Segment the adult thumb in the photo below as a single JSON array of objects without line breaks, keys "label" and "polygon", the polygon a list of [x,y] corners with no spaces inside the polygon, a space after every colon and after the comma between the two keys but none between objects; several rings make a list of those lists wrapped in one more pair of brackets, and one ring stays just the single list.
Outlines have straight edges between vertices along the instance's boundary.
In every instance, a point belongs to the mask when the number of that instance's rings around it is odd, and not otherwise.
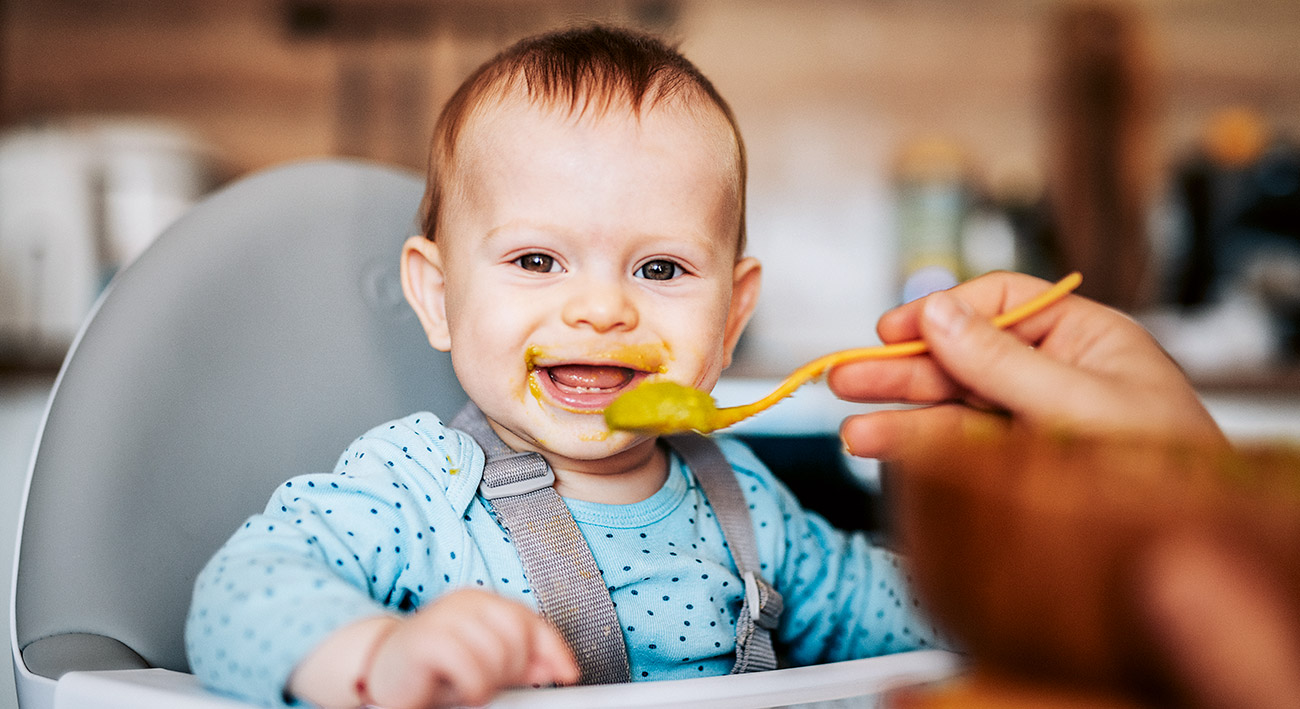
[{"label": "adult thumb", "polygon": [[998,329],[988,320],[976,314],[968,304],[949,292],[939,292],[928,296],[922,310],[920,331],[930,348],[931,356],[954,381],[979,398],[1018,415],[1041,420],[1055,414],[1053,402],[1061,400],[1062,390],[1086,384],[1080,372],[1039,352],[1012,334]]}]

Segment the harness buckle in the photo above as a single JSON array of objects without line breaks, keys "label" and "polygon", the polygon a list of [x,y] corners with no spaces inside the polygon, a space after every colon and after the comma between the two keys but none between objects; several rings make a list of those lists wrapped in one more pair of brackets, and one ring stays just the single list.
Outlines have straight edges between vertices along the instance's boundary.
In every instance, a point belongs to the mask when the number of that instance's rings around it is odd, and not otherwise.
[{"label": "harness buckle", "polygon": [[757,623],[761,615],[761,606],[760,595],[755,575],[753,571],[748,570],[744,573],[743,578],[745,597],[751,619]]},{"label": "harness buckle", "polygon": [[490,500],[521,495],[552,486],[555,481],[554,473],[538,453],[525,452],[494,459],[494,463],[508,469],[524,470],[531,468],[538,473],[534,476],[498,485],[491,485],[487,479],[481,480],[477,490],[484,499]]},{"label": "harness buckle", "polygon": [[750,617],[755,625],[769,629],[774,629],[783,609],[783,600],[778,592],[769,584],[751,570],[747,570],[743,575],[745,601],[748,607]]}]

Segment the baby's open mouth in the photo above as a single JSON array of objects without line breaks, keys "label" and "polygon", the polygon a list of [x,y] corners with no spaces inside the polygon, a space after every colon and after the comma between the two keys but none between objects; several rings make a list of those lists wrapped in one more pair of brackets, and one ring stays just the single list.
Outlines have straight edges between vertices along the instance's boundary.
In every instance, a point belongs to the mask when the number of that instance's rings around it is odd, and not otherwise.
[{"label": "baby's open mouth", "polygon": [[538,366],[533,372],[536,384],[544,395],[564,408],[577,411],[594,413],[601,411],[619,395],[645,378],[651,373],[623,366],[604,364],[558,364],[550,366]]},{"label": "baby's open mouth", "polygon": [[666,370],[665,360],[669,357],[668,345],[642,344],[616,345],[612,346],[599,344],[591,347],[570,349],[565,353],[531,344],[525,352],[525,363],[528,373],[528,387],[539,403],[578,413],[591,414],[601,413],[614,399],[652,375],[664,374]]},{"label": "baby's open mouth", "polygon": [[634,370],[625,367],[613,366],[571,365],[562,365],[547,368],[547,373],[556,385],[581,391],[614,389],[626,385],[634,375]]}]

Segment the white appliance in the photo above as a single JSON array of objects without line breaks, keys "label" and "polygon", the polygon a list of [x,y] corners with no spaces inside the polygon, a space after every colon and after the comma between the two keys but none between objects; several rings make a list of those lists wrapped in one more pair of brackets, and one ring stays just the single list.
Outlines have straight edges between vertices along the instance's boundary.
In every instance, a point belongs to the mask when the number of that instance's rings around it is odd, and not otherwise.
[{"label": "white appliance", "polygon": [[211,151],[193,135],[170,123],[139,119],[80,118],[25,126],[0,134],[0,365],[52,366],[61,360],[94,300],[113,273],[133,260],[164,228],[212,186]]}]

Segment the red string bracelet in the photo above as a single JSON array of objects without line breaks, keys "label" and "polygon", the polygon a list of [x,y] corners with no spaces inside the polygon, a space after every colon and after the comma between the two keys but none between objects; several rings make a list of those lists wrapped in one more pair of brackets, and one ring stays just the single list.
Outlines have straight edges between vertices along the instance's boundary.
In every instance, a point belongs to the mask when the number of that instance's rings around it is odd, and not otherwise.
[{"label": "red string bracelet", "polygon": [[380,648],[390,635],[396,630],[397,622],[391,622],[388,627],[384,629],[377,635],[364,659],[361,669],[354,684],[354,691],[358,701],[358,705],[367,707],[376,705],[369,692],[369,679]]}]

